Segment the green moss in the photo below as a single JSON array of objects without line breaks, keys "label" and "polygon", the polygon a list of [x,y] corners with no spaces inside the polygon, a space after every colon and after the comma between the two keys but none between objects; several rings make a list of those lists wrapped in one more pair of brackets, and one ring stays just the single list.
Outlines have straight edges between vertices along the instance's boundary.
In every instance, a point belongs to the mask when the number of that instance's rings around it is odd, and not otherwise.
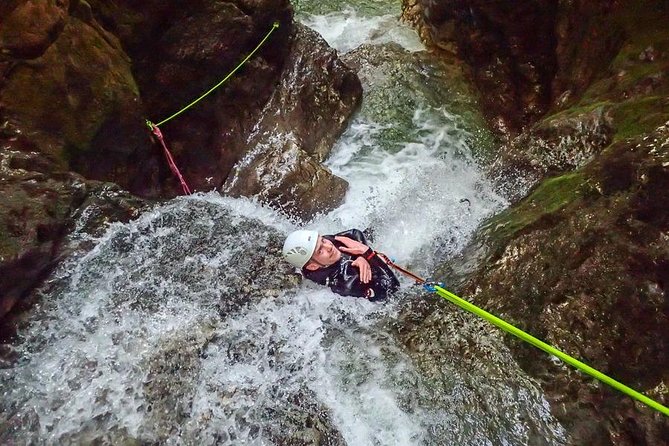
[{"label": "green moss", "polygon": [[606,108],[611,106],[611,102],[605,100],[589,103],[581,103],[577,105],[547,116],[542,119],[536,126],[542,127],[542,122],[549,122],[553,120],[558,120],[578,117],[578,116],[591,113],[595,109],[602,107]]},{"label": "green moss", "polygon": [[495,241],[502,241],[507,240],[515,235],[520,231],[537,222],[548,215],[555,213],[582,197],[589,189],[585,175],[581,172],[576,172],[548,179],[544,181],[526,198],[514,206],[494,217],[483,226],[483,230]]},{"label": "green moss", "polygon": [[669,98],[665,97],[652,96],[627,101],[616,105],[612,107],[612,114],[616,131],[614,137],[614,142],[649,132],[661,125],[669,119]]},{"label": "green moss", "polygon": [[611,118],[614,131],[612,143],[652,131],[669,120],[669,97],[662,95],[654,95],[652,96],[642,96],[634,97],[622,102],[616,102],[608,100],[602,100],[590,103],[583,101],[578,105],[545,117],[534,126],[539,127],[550,125],[551,121],[560,119],[573,118],[587,114],[598,108],[603,107]]},{"label": "green moss", "polygon": [[[578,107],[605,102],[620,104],[613,107],[615,124],[617,131],[616,140],[632,136],[650,130],[663,121],[661,116],[667,107],[658,102],[658,97],[669,95],[669,78],[665,75],[669,69],[669,59],[662,55],[669,52],[669,36],[666,25],[669,9],[664,1],[657,0],[642,0],[622,5],[613,18],[614,22],[624,30],[625,42],[618,54],[612,62],[606,75],[589,86],[579,101]],[[651,52],[646,57],[642,56],[647,49]],[[658,104],[660,110],[653,110]]]}]

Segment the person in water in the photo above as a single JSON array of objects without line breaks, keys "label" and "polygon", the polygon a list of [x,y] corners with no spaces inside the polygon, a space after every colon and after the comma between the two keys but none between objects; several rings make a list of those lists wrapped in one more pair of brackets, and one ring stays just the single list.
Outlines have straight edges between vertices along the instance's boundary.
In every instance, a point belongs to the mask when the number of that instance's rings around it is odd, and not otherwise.
[{"label": "person in water", "polygon": [[320,235],[317,231],[299,230],[292,233],[286,238],[283,248],[284,258],[295,267],[300,268],[304,277],[322,285],[329,286],[333,292],[345,296],[365,297],[371,301],[380,301],[399,288],[399,281],[388,266],[368,244],[362,230],[352,229],[333,235]]}]

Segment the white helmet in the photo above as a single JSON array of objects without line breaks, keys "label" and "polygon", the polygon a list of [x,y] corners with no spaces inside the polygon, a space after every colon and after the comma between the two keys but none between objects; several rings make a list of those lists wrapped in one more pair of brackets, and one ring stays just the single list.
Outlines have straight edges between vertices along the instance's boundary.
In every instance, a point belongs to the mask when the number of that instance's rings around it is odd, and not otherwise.
[{"label": "white helmet", "polygon": [[297,230],[288,235],[283,246],[283,255],[286,260],[297,268],[301,268],[309,261],[315,250],[319,235],[317,231],[305,230]]}]

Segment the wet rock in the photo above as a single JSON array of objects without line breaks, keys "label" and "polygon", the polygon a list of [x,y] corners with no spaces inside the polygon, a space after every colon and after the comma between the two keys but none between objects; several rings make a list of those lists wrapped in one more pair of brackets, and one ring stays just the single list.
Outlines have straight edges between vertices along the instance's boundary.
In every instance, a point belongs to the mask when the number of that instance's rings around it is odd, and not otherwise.
[{"label": "wet rock", "polygon": [[[448,41],[437,40],[433,40],[430,35],[430,30],[425,21],[423,14],[423,8],[420,0],[402,0],[402,10],[401,19],[411,25],[418,33],[423,42],[432,42],[439,47],[445,43]],[[450,45],[448,49],[454,49]]]},{"label": "wet rock", "polygon": [[[255,56],[222,87],[192,109],[162,126],[163,133],[189,185],[195,190],[209,190],[223,186],[223,192],[236,196],[257,196],[302,217],[333,208],[341,201],[346,188],[345,183],[317,164],[326,157],[335,139],[344,129],[350,116],[359,104],[361,92],[358,79],[338,59],[335,52],[314,32],[292,23],[292,10],[287,0],[246,1],[230,2],[204,1],[175,12],[158,1],[139,7],[130,2],[118,2],[115,8],[94,1],[94,7],[103,23],[120,35],[135,63],[135,73],[147,108],[156,123],[180,109],[220,80],[254,49],[276,20],[279,25]],[[179,186],[168,170],[158,166],[157,181],[164,196],[180,193]],[[285,174],[272,169],[286,163],[283,158],[300,158],[289,171],[306,170],[285,181],[275,181]],[[255,163],[262,165],[273,178],[266,180],[247,173]],[[307,191],[313,181],[303,178],[315,172],[322,186],[321,190]],[[289,133],[294,136],[292,144],[285,144],[281,136]],[[281,145],[290,152],[283,156]],[[147,44],[147,34],[151,36],[151,44]],[[141,14],[146,9],[152,14]]]},{"label": "wet rock", "polygon": [[[503,146],[499,152],[499,156],[490,169],[510,198],[514,200],[523,196],[529,188],[546,176],[556,175],[578,168],[610,144],[650,132],[669,119],[669,81],[665,75],[669,62],[656,48],[665,48],[669,40],[664,24],[669,18],[669,8],[651,1],[645,3],[642,8],[617,9],[612,13],[625,29],[625,41],[606,70],[600,70],[598,78],[588,85],[584,83],[576,89],[564,91],[561,96],[555,99],[555,106],[564,110],[554,110]],[[650,48],[657,57],[652,60],[640,58]],[[581,67],[571,67],[575,71],[593,69],[584,62]],[[637,23],[644,23],[644,32],[639,32]],[[587,75],[573,75],[580,80],[587,79]]]},{"label": "wet rock", "polygon": [[176,333],[160,348],[153,352],[152,357],[148,358],[142,366],[147,370],[146,380],[143,384],[144,402],[145,406],[141,410],[146,413],[146,424],[152,432],[146,432],[150,437],[162,442],[177,434],[188,418],[200,370],[200,355],[214,334],[213,326],[202,324],[201,326],[191,327],[181,333]]},{"label": "wet rock", "polygon": [[[477,303],[585,362],[666,405],[669,400],[667,389],[669,362],[667,289],[669,257],[667,234],[669,227],[669,128],[664,126],[647,135],[614,143],[579,171],[543,181],[528,197],[485,224],[480,241],[490,249],[463,288],[464,295],[473,296]],[[575,444],[662,444],[669,434],[663,416],[602,384],[593,385],[565,366],[557,366],[536,349],[511,340],[510,345],[524,368],[540,379],[552,402],[553,412],[575,437]]]},{"label": "wet rock", "polygon": [[[26,1],[18,1],[4,7],[12,17],[3,28],[2,85],[0,92],[4,118],[21,131],[38,150],[55,160],[61,170],[74,170],[88,178],[115,182],[136,194],[149,197],[172,196],[181,192],[144,124],[145,116],[159,122],[177,111],[217,83],[254,49],[276,21],[279,25],[258,52],[222,88],[162,129],[167,141],[185,177],[194,190],[208,190],[219,187],[229,175],[233,165],[253,146],[248,142],[265,107],[287,110],[283,118],[289,128],[297,129],[308,153],[322,159],[359,102],[359,87],[354,75],[344,68],[330,49],[303,30],[294,39],[291,4],[285,0],[218,2],[202,0],[176,10],[163,2],[94,2],[48,3],[39,8]],[[28,38],[11,37],[21,32],[40,37],[25,50],[15,49],[11,41],[27,42]],[[42,22],[34,32],[22,22],[45,14],[54,20]],[[281,74],[290,50],[294,59],[303,58],[303,62],[293,62],[293,71]],[[312,81],[296,88],[292,84],[308,75]],[[280,80],[274,102],[268,104]],[[322,52],[305,57],[316,47]],[[59,12],[47,11],[49,5]]]},{"label": "wet rock", "polygon": [[[233,165],[249,148],[246,141],[274,89],[289,49],[289,38],[292,28],[292,9],[286,0],[240,1],[230,2],[201,1],[176,9],[162,1],[139,5],[134,2],[117,2],[115,9],[102,9],[112,28],[123,32],[122,39],[134,61],[133,67],[145,106],[147,117],[157,123],[174,114],[222,80],[254,49],[277,21],[280,25],[256,54],[219,89],[191,109],[161,127],[166,141],[191,189],[208,191],[221,186]],[[157,175],[160,196],[181,194],[180,186],[161,158]]]},{"label": "wet rock", "polygon": [[[170,283],[188,289],[188,295],[209,306],[216,306],[218,313],[224,317],[253,302],[249,296],[259,299],[278,296],[283,289],[294,287],[300,277],[281,255],[284,235],[255,219],[233,217],[225,207],[199,200],[190,200],[184,202],[174,202],[157,217],[146,213],[134,226],[113,234],[108,254],[99,259],[99,270],[105,270],[121,262],[131,275],[115,285],[113,300],[143,310],[150,311],[163,304],[165,277],[170,277]],[[147,263],[143,257],[146,250],[171,254],[159,256]],[[183,251],[184,239],[188,240],[189,250]]]},{"label": "wet rock", "polygon": [[[500,131],[516,131],[545,113],[551,102],[550,83],[557,69],[556,59],[554,53],[554,38],[555,2],[548,1],[516,3],[457,0],[443,2],[425,0],[418,2],[421,18],[412,20],[428,29],[419,33],[429,36],[428,43],[438,47],[449,48],[455,44],[459,55],[469,65],[474,82],[482,93],[481,100],[486,116]],[[411,8],[415,18],[417,6]]]},{"label": "wet rock", "polygon": [[[651,0],[645,4],[641,3],[634,4],[609,0],[590,1],[581,0],[573,2],[560,1],[557,6],[555,26],[555,54],[557,65],[557,70],[551,85],[551,100],[559,109],[579,98],[591,84],[602,76],[616,57],[630,31],[624,23],[631,11],[648,8],[653,9],[655,1]],[[632,30],[633,34],[639,30]]]},{"label": "wet rock", "polygon": [[0,52],[4,57],[9,56],[14,58],[31,59],[41,56],[48,47],[56,40],[66,24],[70,5],[70,0],[51,0],[42,2],[22,1],[7,1],[0,5],[0,15],[3,19],[0,29]]},{"label": "wet rock", "polygon": [[98,423],[109,417],[99,416],[96,419],[84,424],[79,431],[65,434],[61,438],[62,441],[68,443],[103,444],[114,444],[126,446],[139,446],[143,444],[139,439],[129,433],[127,428],[121,428],[114,426],[104,430],[100,429]]},{"label": "wet rock", "polygon": [[11,344],[0,344],[0,369],[11,368],[13,364],[17,361],[20,355],[16,350]]},{"label": "wet rock", "polygon": [[0,441],[4,444],[14,444],[18,443],[27,444],[38,442],[36,432],[39,428],[39,417],[33,408],[25,412],[18,412],[14,414],[8,414],[7,419],[3,416],[0,422]]},{"label": "wet rock", "polygon": [[[505,444],[561,444],[568,435],[544,406],[541,393],[536,383],[529,379],[512,359],[509,350],[504,344],[504,334],[493,330],[488,323],[454,306],[437,296],[427,296],[423,295],[411,300],[408,305],[404,305],[397,318],[396,335],[415,366],[420,369],[422,379],[426,380],[425,388],[430,392],[411,395],[412,403],[423,409],[436,406],[449,408],[450,419],[429,434],[437,444],[447,439],[453,444],[480,443]],[[461,417],[473,420],[484,434],[473,432],[461,421]],[[524,429],[509,429],[506,425],[510,419],[512,423],[519,422],[524,425]],[[490,412],[503,407],[505,412],[503,417],[490,417]]]},{"label": "wet rock", "polygon": [[55,167],[37,152],[22,152],[6,148],[0,155],[0,189],[5,200],[0,208],[0,320],[0,337],[5,338],[12,335],[22,312],[31,307],[36,297],[32,292],[50,273],[64,254],[63,243],[67,234],[76,229],[98,233],[111,221],[126,221],[135,216],[143,201],[130,196],[115,185],[91,181],[73,173],[58,173],[54,171]]},{"label": "wet rock", "polygon": [[[170,201],[126,225],[116,225],[96,241],[96,249],[70,260],[50,283],[47,293],[52,297],[35,316],[29,331],[38,338],[57,332],[60,344],[45,343],[36,348],[61,350],[61,344],[74,346],[61,356],[45,354],[55,362],[34,364],[38,370],[57,370],[58,385],[46,388],[40,397],[18,391],[4,401],[3,409],[15,405],[22,417],[29,411],[31,398],[44,398],[39,421],[48,422],[59,440],[70,443],[137,444],[181,441],[191,444],[205,444],[213,438],[243,443],[255,439],[276,439],[276,444],[312,444],[317,440],[325,444],[343,444],[327,408],[317,403],[310,391],[293,387],[295,377],[274,369],[287,365],[277,358],[282,355],[282,342],[264,331],[264,324],[244,325],[244,314],[258,314],[256,306],[268,304],[277,309],[271,301],[297,285],[298,276],[279,254],[285,235],[255,219],[230,210],[219,198],[209,195]],[[8,438],[22,438],[28,425],[19,425]],[[44,428],[35,430],[36,441],[42,441],[51,434]],[[77,339],[97,339],[94,347]],[[18,373],[7,378],[10,384],[21,378]],[[6,419],[0,414],[0,432]],[[240,322],[245,328],[237,332]]]},{"label": "wet rock", "polygon": [[363,45],[345,55],[343,60],[355,70],[363,83],[365,99],[359,114],[374,123],[377,127],[373,136],[375,143],[390,151],[396,151],[400,142],[421,138],[420,130],[416,131],[415,121],[419,115],[422,119],[427,118],[453,133],[457,127],[465,132],[459,132],[468,138],[467,142],[477,155],[486,154],[493,136],[484,130],[485,123],[460,64],[455,60],[436,59],[426,51],[409,52],[396,44],[391,43],[378,45]]},{"label": "wet rock", "polygon": [[[54,161],[60,170],[74,170],[91,178],[115,181],[129,188],[140,169],[130,161],[142,161],[152,150],[142,124],[138,89],[131,71],[131,63],[117,39],[106,31],[90,17],[80,13],[81,5],[60,18],[59,33],[49,32],[48,46],[40,50],[39,57],[33,54],[23,57],[23,52],[4,54],[1,59],[5,67],[0,84],[0,101],[2,105],[2,120],[15,128],[10,134],[2,135],[2,139],[11,145],[17,134],[37,151]],[[19,9],[34,2],[19,2]]]},{"label": "wet rock", "polygon": [[497,185],[512,202],[525,196],[530,189],[544,178],[576,170],[590,161],[612,142],[615,129],[611,108],[604,105],[585,111],[579,109],[549,116],[503,146],[497,154],[493,163],[487,168],[491,177],[496,179]]},{"label": "wet rock", "polygon": [[[216,233],[218,237],[225,238],[232,240],[238,239],[238,245],[229,263],[238,266],[234,268],[228,267],[222,267],[212,270],[212,274],[218,276],[214,278],[217,282],[225,283],[225,291],[218,298],[217,304],[219,313],[223,315],[227,315],[250,303],[248,296],[255,296],[256,302],[266,298],[277,297],[286,289],[294,288],[301,280],[301,276],[289,265],[284,260],[281,253],[284,239],[284,235],[254,219],[238,219],[233,220],[235,224],[226,224],[219,228]],[[184,271],[187,278],[188,271]]]},{"label": "wet rock", "polygon": [[258,153],[253,153],[236,165],[232,177],[223,185],[222,192],[233,196],[250,195],[270,203],[289,214],[305,219],[310,219],[318,212],[332,210],[341,204],[348,187],[346,181],[334,175],[303,150],[291,133],[283,138],[271,137],[255,146]]},{"label": "wet rock", "polygon": [[290,52],[287,58],[279,85],[265,109],[275,115],[278,110],[280,117],[265,114],[258,127],[274,127],[279,120],[283,130],[291,130],[300,141],[305,151],[319,161],[323,161],[328,155],[333,144],[346,127],[352,114],[360,105],[362,97],[362,87],[360,81],[354,72],[338,58],[336,51],[329,47],[319,34],[307,27],[296,23]]},{"label": "wet rock", "polygon": [[347,189],[346,182],[318,163],[326,158],[335,140],[345,129],[353,112],[360,104],[362,96],[362,87],[356,75],[337,58],[336,54],[316,32],[297,24],[291,47],[278,87],[265,107],[262,117],[248,140],[249,152],[235,167],[222,188],[223,192],[233,195],[257,196],[303,218],[309,218],[319,211],[327,211],[335,208],[341,203]]},{"label": "wet rock", "polygon": [[516,133],[526,126],[533,123],[550,109],[558,98],[578,96],[611,63],[622,43],[622,32],[619,23],[611,18],[619,5],[611,0],[564,2],[547,1],[525,2],[520,6],[515,2],[490,2],[474,0],[454,0],[443,2],[431,0],[404,0],[404,14],[408,21],[419,27],[421,36],[427,37],[427,42],[438,48],[449,49],[455,46],[459,55],[470,66],[472,79],[481,92],[480,99],[489,121],[498,131]]},{"label": "wet rock", "polygon": [[[581,100],[583,104],[545,117],[525,132],[503,145],[488,169],[489,175],[494,178],[502,191],[513,201],[523,197],[531,188],[544,178],[578,169],[594,158],[612,143],[643,135],[669,118],[669,82],[660,76],[652,75],[649,82],[628,80],[626,74],[616,85],[607,87],[608,94],[601,95],[602,84],[609,84],[608,79],[593,85],[588,91],[588,97]],[[626,93],[623,101],[615,100],[621,89]],[[650,89],[642,92],[641,85]]]},{"label": "wet rock", "polygon": [[127,222],[137,217],[151,206],[154,202],[136,197],[113,183],[106,183],[87,181],[87,193],[83,201],[70,217],[74,224],[74,230],[78,235],[85,234],[89,237],[100,237],[112,222]]},{"label": "wet rock", "polygon": [[57,261],[61,242],[66,232],[67,220],[73,208],[77,207],[83,199],[84,191],[83,179],[75,175],[63,175],[58,180],[39,172],[8,168],[14,157],[12,153],[3,152],[0,164],[0,190],[5,198],[0,210],[0,320],[17,305],[24,308],[30,306],[30,302],[25,300],[31,289],[48,275]]},{"label": "wet rock", "polygon": [[347,444],[341,434],[337,429],[328,410],[319,404],[316,395],[308,388],[290,395],[287,399],[285,406],[279,406],[276,410],[272,410],[272,416],[280,421],[269,428],[268,437],[278,444],[287,444],[297,446],[319,445],[330,446],[342,446]]}]

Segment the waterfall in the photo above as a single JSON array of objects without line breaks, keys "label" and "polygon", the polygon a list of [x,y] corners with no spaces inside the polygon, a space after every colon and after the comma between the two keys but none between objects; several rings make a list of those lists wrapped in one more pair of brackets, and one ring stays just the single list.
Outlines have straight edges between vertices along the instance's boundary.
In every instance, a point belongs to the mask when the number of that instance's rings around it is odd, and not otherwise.
[{"label": "waterfall", "polygon": [[[254,200],[222,197],[213,192],[175,199],[153,207],[131,223],[111,225],[101,237],[76,232],[71,240],[87,246],[66,260],[44,286],[40,306],[35,310],[15,347],[20,359],[12,368],[1,370],[3,427],[0,438],[26,444],[157,442],[169,444],[335,444],[363,445],[458,444],[565,444],[564,431],[552,417],[538,385],[524,375],[493,328],[445,305],[438,315],[451,321],[449,333],[433,334],[444,348],[439,364],[426,366],[427,356],[410,351],[400,335],[408,308],[423,299],[424,293],[403,279],[403,290],[383,305],[337,295],[309,282],[299,282],[279,256],[283,236],[298,227],[296,222]],[[351,184],[344,205],[306,224],[327,234],[355,227],[374,230],[374,247],[423,275],[461,251],[480,222],[506,206],[479,168],[478,146],[486,139],[467,112],[470,102],[455,90],[443,90],[440,67],[426,67],[422,46],[412,31],[396,21],[398,4],[377,0],[358,8],[334,2],[329,11],[320,3],[296,2],[299,20],[321,32],[345,56],[367,61],[386,50],[402,56],[401,70],[385,73],[382,65],[366,65],[364,104],[325,164]],[[389,85],[396,89],[389,103]]]}]

